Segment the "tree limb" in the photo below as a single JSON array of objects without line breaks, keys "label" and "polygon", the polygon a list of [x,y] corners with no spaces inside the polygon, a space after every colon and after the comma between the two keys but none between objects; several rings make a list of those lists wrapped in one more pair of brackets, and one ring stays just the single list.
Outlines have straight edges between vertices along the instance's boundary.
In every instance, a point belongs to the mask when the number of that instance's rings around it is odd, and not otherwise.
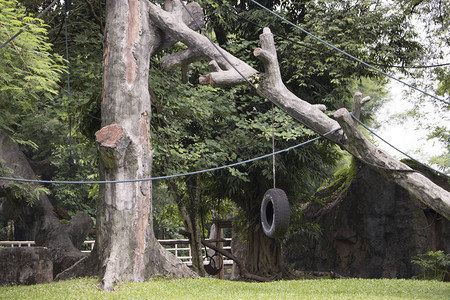
[{"label": "tree limb", "polygon": [[364,98],[362,98],[362,93],[358,92],[356,92],[354,96],[354,100],[353,105],[352,112],[355,116],[355,117],[359,119],[360,117],[360,113],[363,105],[367,102],[371,100],[370,96],[368,96]]},{"label": "tree limb", "polygon": [[[420,173],[414,171],[406,165],[395,159],[382,150],[374,146],[363,134],[356,123],[344,107],[335,112],[334,116],[341,126],[347,136],[348,140],[346,145],[349,149],[352,152],[365,163],[371,165],[380,166],[376,170],[390,180],[403,187],[425,204],[433,209],[450,221],[450,193],[437,185]],[[388,169],[405,170],[410,170],[413,172],[403,171],[394,171]]]},{"label": "tree limb", "polygon": [[[322,134],[333,130],[339,128],[339,124],[330,118],[322,111],[323,107],[313,105],[301,99],[288,90],[282,80],[275,47],[273,36],[269,28],[264,28],[263,32],[260,36],[261,48],[254,49],[254,55],[263,62],[265,68],[265,72],[261,79],[260,89],[268,99],[281,108],[295,119],[316,131]],[[342,139],[342,135],[339,131],[329,136],[333,141],[338,142]]]},{"label": "tree limb", "polygon": [[183,51],[182,51],[164,56],[162,57],[161,62],[162,66],[166,69],[170,69],[176,67],[180,67],[188,65],[202,58],[202,56],[199,52],[192,49],[188,49]]},{"label": "tree limb", "polygon": [[[254,49],[254,55],[263,62],[266,73],[261,76],[260,92],[271,101],[301,123],[321,134],[329,132],[342,126],[345,136],[341,130],[327,136],[336,143],[346,143],[347,147],[362,160],[367,163],[391,169],[407,169],[407,166],[394,159],[373,145],[360,133],[359,129],[352,120],[348,120],[345,109],[338,110],[335,115],[339,123],[332,119],[322,112],[323,106],[313,105],[299,98],[287,89],[282,80],[277,58],[273,36],[269,29],[265,28],[260,36],[261,48]],[[253,75],[258,72],[242,61],[211,42],[208,38],[187,27],[181,20],[181,6],[177,4],[172,12],[168,12],[149,2],[150,7],[149,11],[150,19],[164,32],[187,45],[191,52],[195,52],[210,62],[210,65],[214,66],[215,72],[200,77],[200,83],[217,86],[243,84]],[[421,201],[434,209],[450,221],[450,192],[444,190],[419,173],[389,171],[377,168],[377,170],[415,195]],[[355,104],[359,111],[363,101],[369,98],[365,98]],[[179,53],[178,60],[183,55]],[[240,71],[243,76],[238,73],[236,69]]]},{"label": "tree limb", "polygon": [[[210,42],[208,38],[187,27],[183,21],[182,13],[185,11],[184,7],[174,6],[173,11],[169,12],[162,9],[156,5],[149,2],[149,9],[150,19],[154,22],[156,26],[176,40],[181,41],[191,49],[195,49],[199,53],[208,61],[215,61],[222,71],[210,73],[201,77],[201,83],[206,84],[210,84],[216,86],[224,86],[243,83],[246,80],[240,76],[236,69],[247,78],[258,72],[241,60],[235,57],[223,49]],[[190,13],[192,11],[187,7]],[[230,65],[231,63],[235,68]]]}]

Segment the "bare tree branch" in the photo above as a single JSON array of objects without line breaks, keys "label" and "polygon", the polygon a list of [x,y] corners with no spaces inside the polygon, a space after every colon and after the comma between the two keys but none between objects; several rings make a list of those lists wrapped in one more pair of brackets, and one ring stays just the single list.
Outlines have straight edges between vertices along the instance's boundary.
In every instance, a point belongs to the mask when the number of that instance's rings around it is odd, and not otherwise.
[{"label": "bare tree branch", "polygon": [[[345,135],[341,131],[337,131],[327,137],[337,143],[345,143],[349,150],[364,162],[376,166],[381,166],[377,170],[391,180],[408,190],[424,203],[431,207],[450,221],[450,192],[444,190],[422,175],[415,172],[401,172],[385,169],[408,169],[408,167],[374,146],[363,136],[345,109],[338,110],[335,114],[336,121],[328,117],[323,111],[323,105],[313,105],[301,99],[288,90],[282,81],[273,36],[269,29],[265,28],[260,36],[261,48],[254,49],[254,55],[263,62],[265,70],[264,74],[260,76],[261,81],[259,88],[262,94],[294,118],[320,134],[324,134],[341,127],[344,131]],[[166,59],[173,61],[167,66],[184,65],[192,58],[194,53],[210,62],[214,72],[200,77],[200,83],[218,86],[246,83],[252,75],[257,74],[256,70],[213,43],[206,37],[187,27],[182,21],[182,9],[179,5],[172,7],[173,11],[168,12],[149,2],[149,10],[150,18],[156,25],[161,30],[175,39],[184,43],[189,49],[187,53],[180,53]],[[359,114],[362,104],[370,99],[358,94],[355,100],[355,112]]]},{"label": "bare tree branch", "polygon": [[423,175],[417,172],[397,171],[387,170],[390,169],[412,170],[406,165],[395,159],[382,150],[374,146],[363,134],[356,123],[344,107],[335,112],[334,116],[342,127],[348,139],[346,146],[361,159],[366,163],[378,166],[377,171],[390,180],[403,187],[425,204],[433,209],[450,221],[450,193],[437,185]]},{"label": "bare tree branch", "polygon": [[167,55],[162,57],[161,61],[163,68],[168,69],[170,69],[176,67],[180,67],[191,64],[191,63],[201,59],[202,55],[197,51],[191,49],[187,49],[187,50]]},{"label": "bare tree branch", "polygon": [[371,100],[370,96],[368,96],[364,98],[362,98],[362,93],[358,92],[356,92],[354,96],[353,108],[352,111],[356,118],[360,119],[360,113],[363,105],[367,102]]},{"label": "bare tree branch", "polygon": [[[186,26],[183,21],[182,13],[185,9],[176,8],[171,12],[167,12],[156,5],[149,2],[150,19],[163,31],[175,39],[184,43],[190,49],[199,53],[208,61],[213,61],[224,71],[213,72],[207,75],[202,76],[200,80],[201,84],[210,84],[216,86],[224,86],[244,83],[245,79],[235,70],[236,69],[247,78],[258,72],[241,60],[235,57],[223,49],[211,43],[208,38],[200,34]],[[233,68],[230,64],[234,66]]]},{"label": "bare tree branch", "polygon": [[[322,134],[333,130],[339,128],[339,124],[323,113],[323,106],[315,106],[301,99],[288,90],[282,80],[277,57],[273,36],[269,28],[264,28],[263,33],[260,35],[261,47],[254,50],[254,55],[264,63],[265,71],[261,81],[260,88],[266,97],[294,118],[299,121],[305,124],[309,127]],[[330,137],[333,141],[338,142],[342,137],[342,132],[337,132]]]}]

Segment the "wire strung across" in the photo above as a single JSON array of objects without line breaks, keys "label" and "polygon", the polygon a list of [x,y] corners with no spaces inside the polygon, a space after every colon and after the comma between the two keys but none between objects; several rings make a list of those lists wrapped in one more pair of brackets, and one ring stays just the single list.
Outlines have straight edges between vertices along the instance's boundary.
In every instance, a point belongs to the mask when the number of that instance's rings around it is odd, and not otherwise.
[{"label": "wire strung across", "polygon": [[341,53],[351,58],[355,61],[380,73],[409,87],[413,89],[431,97],[448,105],[450,105],[450,101],[447,101],[416,87],[401,80],[361,60],[344,51],[325,41],[295,24],[276,13],[264,6],[254,0],[249,0],[260,7],[265,10],[274,15],[278,18],[286,22],[292,26],[307,34],[315,39]]},{"label": "wire strung across", "polygon": [[448,178],[450,178],[450,176],[423,163],[412,157],[391,144],[387,141],[377,134],[372,130],[365,124],[358,119],[354,114],[350,112],[350,114],[352,117],[354,119],[367,130],[374,135],[380,139],[385,143],[400,153],[406,156],[415,162],[427,168]]},{"label": "wire strung across", "polygon": [[[294,40],[286,36],[272,31],[272,34],[292,43],[293,43],[308,49],[331,56],[341,59],[345,59],[353,62],[353,59],[344,55],[339,55],[323,50],[314,47]],[[389,65],[372,62],[369,64],[384,67],[390,68],[409,69],[419,69],[434,68],[446,66],[450,66],[450,62],[446,63],[442,63],[429,65],[402,66],[400,65]],[[261,29],[265,27],[243,16],[237,12],[227,7],[225,7],[229,12],[251,24]]]},{"label": "wire strung across", "polygon": [[123,183],[138,182],[159,180],[180,177],[187,176],[209,172],[220,170],[241,165],[259,160],[283,153],[291,150],[308,144],[318,140],[325,136],[334,133],[342,128],[337,128],[320,136],[296,145],[268,154],[254,158],[235,163],[217,167],[213,168],[207,169],[191,172],[179,174],[148,178],[136,179],[121,180],[105,181],[61,181],[41,180],[37,180],[16,178],[0,177],[0,180],[12,181],[16,182],[39,183],[62,184],[100,184],[119,183]]},{"label": "wire strung across", "polygon": [[[215,171],[240,165],[269,157],[309,144],[341,129],[342,128],[337,128],[328,132],[323,135],[303,123],[301,123],[311,129],[321,136],[315,138],[288,148],[275,152],[240,162],[235,163],[214,168],[206,169],[198,171],[172,175],[148,178],[123,180],[103,181],[62,181],[40,180],[25,179],[19,178],[0,177],[0,180],[19,182],[34,183],[68,184],[98,184],[121,183],[137,182],[159,180],[192,175]],[[450,104],[450,103],[443,100],[433,95],[429,94],[406,83],[360,60],[324,41],[282,17],[253,0],[249,0],[293,26],[323,43],[361,63],[385,75],[421,92],[445,103]],[[239,75],[245,79],[247,83],[253,87],[257,92],[265,98],[267,98],[264,93],[260,90],[243,75],[228,59],[220,50],[197,22],[182,0],[180,0],[183,6],[194,21],[197,26],[213,45],[215,48],[223,57],[235,70]],[[387,142],[368,128],[367,126],[360,121],[351,113],[351,116],[372,133],[381,139],[387,144],[416,162],[433,170],[447,177],[450,177],[448,175],[433,169],[409,156]],[[58,0],[54,0],[38,17],[38,18],[51,8]],[[0,49],[24,31],[20,30],[16,35],[2,45],[1,44]],[[375,167],[396,171],[415,171],[413,170],[403,170],[386,168],[370,164]],[[23,29],[26,29],[30,26],[28,25]],[[350,154],[355,155],[346,149]]]}]

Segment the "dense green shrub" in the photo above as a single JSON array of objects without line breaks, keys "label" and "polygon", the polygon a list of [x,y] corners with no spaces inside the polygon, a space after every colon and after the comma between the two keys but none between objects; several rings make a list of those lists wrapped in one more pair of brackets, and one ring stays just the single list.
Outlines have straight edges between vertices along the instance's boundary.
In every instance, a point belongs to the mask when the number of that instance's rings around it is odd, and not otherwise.
[{"label": "dense green shrub", "polygon": [[419,254],[413,258],[412,263],[419,265],[423,269],[420,275],[420,279],[424,279],[433,280],[443,281],[447,273],[448,275],[448,268],[450,265],[450,254],[446,254],[440,250],[438,251],[430,251],[424,254]]}]

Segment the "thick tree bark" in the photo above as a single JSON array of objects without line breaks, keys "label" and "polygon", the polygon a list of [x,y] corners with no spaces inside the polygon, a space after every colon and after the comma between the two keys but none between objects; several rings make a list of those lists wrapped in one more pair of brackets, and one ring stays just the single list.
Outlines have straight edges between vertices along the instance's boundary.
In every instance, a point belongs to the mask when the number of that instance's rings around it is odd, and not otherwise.
[{"label": "thick tree bark", "polygon": [[[150,96],[148,89],[148,76],[150,55],[160,48],[161,35],[155,28],[151,28],[148,16],[148,2],[143,0],[117,0],[107,1],[104,56],[104,87],[102,103],[102,129],[97,132],[96,136],[100,151],[100,176],[104,180],[139,179],[151,177],[151,140],[149,127],[151,110]],[[157,241],[153,233],[151,201],[152,186],[150,181],[101,185],[97,217],[97,244],[100,263],[103,289],[111,290],[116,283],[127,281],[141,282],[156,274],[169,274],[177,278],[194,275],[182,262],[162,247]]]},{"label": "thick tree bark", "polygon": [[[25,198],[17,199],[17,194],[13,191],[14,187],[12,182],[0,180],[0,190],[5,194],[9,201],[14,202],[18,205],[24,208],[21,217],[28,222],[30,230],[34,232],[34,238],[37,245],[47,247],[51,249],[55,275],[74,264],[85,256],[79,249],[87,236],[93,224],[90,216],[85,213],[81,213],[74,216],[69,223],[65,224],[61,223],[55,213],[53,206],[45,193],[39,193],[39,199],[34,202],[30,208],[28,206]],[[0,134],[0,168],[4,170],[8,169],[13,170],[12,176],[18,178],[33,179],[35,175],[27,159],[16,144],[12,141],[6,132],[2,131]],[[30,190],[30,194],[35,189],[39,187],[37,184],[25,184]]]},{"label": "thick tree bark", "polygon": [[247,267],[249,272],[266,277],[278,277],[287,271],[284,264],[281,253],[281,244],[279,240],[270,238],[265,235],[260,225],[258,224],[250,227],[248,231],[248,256]]},{"label": "thick tree bark", "polygon": [[[179,13],[173,13],[164,11],[155,5],[150,3],[150,18],[161,30],[172,36],[176,36],[179,40],[188,46],[189,56],[185,53],[173,54],[166,59],[167,67],[183,65],[194,58],[200,56],[209,61],[214,71],[208,75],[204,75],[199,78],[200,83],[218,86],[242,84],[246,82],[242,75],[248,79],[258,72],[216,45],[212,45],[207,38],[183,25],[180,21]],[[297,120],[320,133],[324,134],[340,127],[338,123],[322,112],[323,107],[310,104],[302,100],[290,92],[283,83],[279,69],[273,37],[269,29],[265,28],[260,36],[261,48],[255,49],[254,53],[264,64],[266,73],[260,76],[261,80],[260,89],[267,98]],[[392,172],[389,178],[401,185],[417,197],[425,204],[431,207],[450,221],[450,192],[443,190],[424,176],[412,173],[406,176],[402,173]],[[341,130],[329,135],[329,139],[339,144],[346,143],[351,148],[356,150],[360,145],[351,145],[356,141],[353,139],[347,143],[346,138],[353,128],[349,127],[344,136]],[[369,151],[359,151],[361,161],[370,162],[373,156],[382,151],[373,146],[364,148]],[[379,172],[386,174],[385,170],[377,168]],[[178,4],[178,10],[183,9],[182,5]],[[392,158],[388,158],[390,163],[396,160]],[[240,70],[240,74],[234,69]],[[234,67],[230,66],[230,62]]]}]

